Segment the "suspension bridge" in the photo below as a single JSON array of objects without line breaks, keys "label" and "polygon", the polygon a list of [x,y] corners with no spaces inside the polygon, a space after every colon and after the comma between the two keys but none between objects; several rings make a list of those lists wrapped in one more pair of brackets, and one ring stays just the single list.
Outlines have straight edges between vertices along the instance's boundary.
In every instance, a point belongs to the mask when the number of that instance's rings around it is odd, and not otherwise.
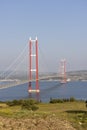
[{"label": "suspension bridge", "polygon": [[[28,83],[28,92],[30,93],[35,92],[39,93],[40,91],[39,81],[42,80],[48,80],[55,79],[55,76],[58,81],[59,79],[61,83],[66,83],[67,78],[66,77],[66,60],[64,59],[60,61],[60,70],[59,74],[54,74],[54,75],[52,74],[44,76],[40,76],[39,72],[38,57],[38,50],[39,46],[38,45],[38,41],[37,36],[35,40],[32,40],[30,37],[28,45],[26,45],[22,52],[20,54],[12,63],[11,65],[6,68],[6,70],[0,74],[0,89],[8,88],[11,87],[20,85]],[[23,63],[23,61],[24,63],[26,58],[28,62],[27,61],[27,66],[24,68],[27,68],[26,72],[28,72],[27,77],[27,79],[20,80],[13,77],[17,77],[16,76],[18,72],[18,68],[20,68]],[[32,82],[35,82],[36,84],[37,85],[33,87],[32,84]],[[15,76],[13,76],[14,74]]]}]

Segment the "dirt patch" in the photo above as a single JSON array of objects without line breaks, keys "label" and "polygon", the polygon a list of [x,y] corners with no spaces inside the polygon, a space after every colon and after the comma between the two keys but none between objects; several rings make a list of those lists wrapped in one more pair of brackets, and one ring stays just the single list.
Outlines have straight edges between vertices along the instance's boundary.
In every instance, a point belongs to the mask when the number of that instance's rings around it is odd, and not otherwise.
[{"label": "dirt patch", "polygon": [[53,117],[48,116],[50,117],[43,118],[37,117],[35,119],[35,117],[31,119],[28,118],[24,119],[17,119],[0,117],[0,130],[75,130],[77,129],[73,128],[71,124],[66,120],[61,120],[56,117],[52,116]]}]

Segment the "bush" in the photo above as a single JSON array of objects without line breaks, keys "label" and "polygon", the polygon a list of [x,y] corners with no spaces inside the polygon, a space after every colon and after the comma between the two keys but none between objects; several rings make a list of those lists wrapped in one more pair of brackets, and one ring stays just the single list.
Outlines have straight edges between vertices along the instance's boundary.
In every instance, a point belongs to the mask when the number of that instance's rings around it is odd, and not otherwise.
[{"label": "bush", "polygon": [[63,100],[61,99],[52,99],[51,98],[50,103],[63,103]]},{"label": "bush", "polygon": [[23,101],[24,100],[15,100],[11,101],[7,101],[6,104],[10,106],[12,106],[21,105]]},{"label": "bush", "polygon": [[37,105],[36,107],[37,101],[33,100],[24,100],[24,102],[22,102],[22,106],[21,104],[22,109],[33,110],[34,111],[38,109]]},{"label": "bush", "polygon": [[70,102],[73,102],[77,100],[73,97],[70,97]]},{"label": "bush", "polygon": [[85,102],[87,108],[87,99]]},{"label": "bush", "polygon": [[38,101],[32,99],[28,99],[26,100],[19,100],[7,101],[6,104],[10,106],[13,106],[20,105],[22,109],[33,110],[34,111],[38,109],[39,108],[35,105],[39,103]]},{"label": "bush", "polygon": [[73,97],[68,98],[70,99],[66,98],[62,99],[54,99],[50,98],[50,103],[60,103],[69,102],[73,102],[77,100]]}]

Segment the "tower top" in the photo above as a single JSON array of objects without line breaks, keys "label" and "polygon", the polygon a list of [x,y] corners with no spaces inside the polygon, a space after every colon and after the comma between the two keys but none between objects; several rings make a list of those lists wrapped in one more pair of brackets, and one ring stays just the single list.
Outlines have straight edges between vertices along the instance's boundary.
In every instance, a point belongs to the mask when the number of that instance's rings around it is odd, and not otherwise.
[{"label": "tower top", "polygon": [[[37,39],[37,35],[35,39],[36,41]],[[31,37],[28,39],[31,40]]]},{"label": "tower top", "polygon": [[31,42],[31,37],[29,39]]},{"label": "tower top", "polygon": [[36,39],[37,41],[37,37],[36,35]]}]

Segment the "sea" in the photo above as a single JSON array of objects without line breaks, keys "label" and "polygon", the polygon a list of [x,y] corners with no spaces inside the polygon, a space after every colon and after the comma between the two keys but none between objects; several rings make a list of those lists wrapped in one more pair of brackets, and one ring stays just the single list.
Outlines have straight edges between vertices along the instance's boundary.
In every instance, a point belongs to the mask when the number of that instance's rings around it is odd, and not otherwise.
[{"label": "sea", "polygon": [[[87,81],[71,81],[64,84],[65,83],[61,83],[57,81],[46,81],[44,80],[39,82],[40,93],[38,95],[39,100],[43,102],[48,102],[51,100],[49,99],[60,98],[68,98],[73,97],[77,99],[78,100],[87,100]],[[5,101],[21,99],[26,99],[33,98],[37,99],[37,94],[35,93],[29,94],[28,91],[28,83],[25,84],[16,86],[7,88],[0,89],[0,101]],[[35,87],[35,82],[32,83],[32,88],[32,89],[36,89],[34,88],[33,87],[34,85]]]}]

